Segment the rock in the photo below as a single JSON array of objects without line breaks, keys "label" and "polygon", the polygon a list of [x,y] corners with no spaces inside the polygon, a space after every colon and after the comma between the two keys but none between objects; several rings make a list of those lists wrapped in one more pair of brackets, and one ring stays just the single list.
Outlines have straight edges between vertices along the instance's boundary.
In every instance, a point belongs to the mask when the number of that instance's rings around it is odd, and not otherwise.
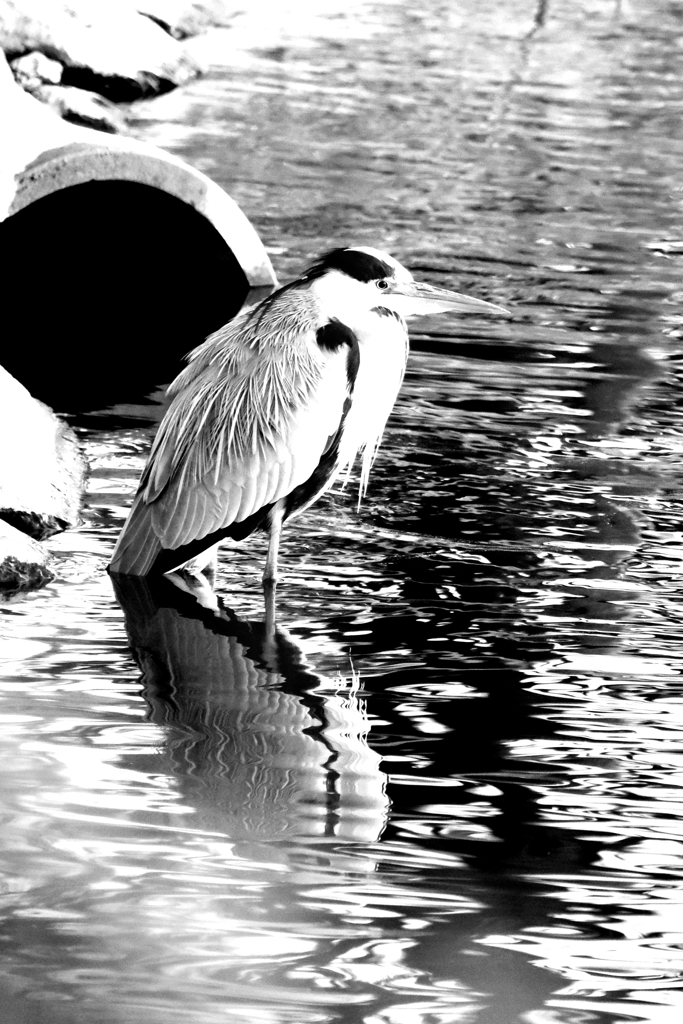
[{"label": "rock", "polygon": [[62,84],[91,89],[114,99],[128,101],[150,93],[163,92],[197,77],[201,70],[195,61],[180,44],[150,18],[138,13],[129,2],[106,3],[97,0],[0,0],[0,48],[10,55],[19,55],[36,50],[64,65]]},{"label": "rock", "polygon": [[0,366],[0,519],[31,537],[40,540],[77,523],[85,474],[85,463],[74,432],[46,406],[36,401],[24,387]]},{"label": "rock", "polygon": [[221,0],[210,0],[191,2],[184,0],[138,0],[136,6],[139,13],[147,16],[161,26],[175,38],[180,39],[199,34],[212,26],[229,26],[238,12],[244,9],[244,4],[239,5]]},{"label": "rock", "polygon": [[49,107],[59,116],[70,122],[108,132],[116,133],[125,127],[125,117],[117,106],[97,93],[73,87],[60,85],[63,69],[62,64],[47,57],[41,53],[34,51],[10,62],[17,83],[26,91]]},{"label": "rock", "polygon": [[0,520],[0,595],[6,597],[23,590],[40,587],[54,578],[48,567],[49,557],[48,552],[37,542],[6,523]]},{"label": "rock", "polygon": [[11,66],[15,79],[19,85],[30,91],[42,84],[51,84],[56,85],[61,82],[63,68],[61,63],[52,59],[37,51],[33,51],[12,61]]},{"label": "rock", "polygon": [[62,118],[70,122],[108,132],[115,133],[123,130],[126,123],[123,112],[112,102],[94,92],[70,86],[39,85],[29,90],[33,96],[43,102]]}]

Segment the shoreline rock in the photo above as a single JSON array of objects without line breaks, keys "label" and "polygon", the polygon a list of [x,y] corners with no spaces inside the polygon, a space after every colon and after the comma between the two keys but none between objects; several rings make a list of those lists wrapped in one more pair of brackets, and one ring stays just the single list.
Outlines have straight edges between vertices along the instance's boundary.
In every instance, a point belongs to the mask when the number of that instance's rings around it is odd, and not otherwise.
[{"label": "shoreline rock", "polygon": [[48,555],[36,542],[77,524],[87,466],[74,432],[47,407],[32,397],[26,388],[0,366],[0,523],[2,527],[2,542],[0,546],[0,589],[15,591],[46,582],[51,576],[47,567]]},{"label": "shoreline rock", "polygon": [[0,519],[0,599],[6,599],[26,590],[39,588],[52,580],[54,576],[48,567],[49,554],[41,545]]},{"label": "shoreline rock", "polygon": [[32,96],[44,103],[58,116],[75,124],[111,133],[116,133],[124,130],[126,123],[124,114],[115,104],[97,93],[72,86],[45,84],[30,90]]},{"label": "shoreline rock", "polygon": [[126,102],[166,92],[201,76],[203,69],[182,41],[213,26],[229,25],[239,8],[219,0],[192,2],[184,0],[33,0],[0,0],[0,48],[5,52],[19,84],[66,119],[116,133],[126,121],[122,113],[112,109],[111,103]]},{"label": "shoreline rock", "polygon": [[57,115],[76,124],[114,133],[123,130],[126,122],[123,112],[113,102],[94,92],[62,84],[64,68],[60,62],[52,59],[37,51],[32,51],[12,61],[10,65],[16,83],[32,96],[51,108]]}]

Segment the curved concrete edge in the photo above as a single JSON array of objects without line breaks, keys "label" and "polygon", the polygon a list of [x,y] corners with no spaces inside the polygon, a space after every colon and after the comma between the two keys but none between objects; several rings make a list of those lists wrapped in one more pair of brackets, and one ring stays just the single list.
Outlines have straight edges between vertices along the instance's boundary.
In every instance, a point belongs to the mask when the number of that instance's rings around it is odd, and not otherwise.
[{"label": "curved concrete edge", "polygon": [[124,181],[145,184],[174,196],[194,208],[210,222],[225,241],[240,265],[251,287],[277,286],[277,278],[258,235],[246,216],[232,198],[205,175],[169,154],[132,139],[105,136],[93,130],[93,139],[71,142],[52,150],[42,152],[19,171],[16,177],[16,191],[7,211],[8,217],[40,198],[64,188],[93,181]]},{"label": "curved concrete edge", "polygon": [[61,120],[15,84],[5,60],[0,58],[0,136],[3,140],[3,151],[0,160],[0,222],[43,197],[63,189],[94,181],[124,181],[138,183],[162,190],[194,208],[212,224],[234,255],[252,288],[277,287],[277,279],[262,242],[245,214],[224,190],[204,174],[169,153],[131,138],[107,135],[95,130],[69,124]]}]

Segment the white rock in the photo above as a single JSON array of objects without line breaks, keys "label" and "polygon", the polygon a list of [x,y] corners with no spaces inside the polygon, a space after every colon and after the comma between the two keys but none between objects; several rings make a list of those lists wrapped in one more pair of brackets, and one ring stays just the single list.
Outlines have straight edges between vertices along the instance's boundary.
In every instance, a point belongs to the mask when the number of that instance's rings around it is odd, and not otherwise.
[{"label": "white rock", "polygon": [[42,539],[77,523],[85,471],[85,464],[74,432],[46,406],[34,399],[25,388],[0,365],[0,518],[37,539]]},{"label": "white rock", "polygon": [[19,591],[41,586],[52,578],[52,573],[48,570],[49,554],[41,545],[0,519],[0,596],[8,596]]},{"label": "white rock", "polygon": [[57,85],[61,82],[63,68],[61,63],[51,59],[42,53],[33,51],[12,61],[11,65],[16,81],[24,88],[31,89],[35,84],[42,83]]},{"label": "white rock", "polygon": [[128,2],[111,3],[95,0],[0,0],[0,47],[10,54],[21,54],[27,51],[38,51],[63,63],[65,71],[62,81],[66,84],[85,86],[96,83],[99,90],[114,98],[132,99],[137,96],[164,90],[185,83],[198,75],[201,69],[181,45],[151,19],[138,13]]},{"label": "white rock", "polygon": [[120,132],[125,126],[125,118],[121,110],[110,101],[96,93],[88,90],[67,86],[39,85],[29,90],[32,95],[46,104],[61,117],[70,122],[109,132]]}]

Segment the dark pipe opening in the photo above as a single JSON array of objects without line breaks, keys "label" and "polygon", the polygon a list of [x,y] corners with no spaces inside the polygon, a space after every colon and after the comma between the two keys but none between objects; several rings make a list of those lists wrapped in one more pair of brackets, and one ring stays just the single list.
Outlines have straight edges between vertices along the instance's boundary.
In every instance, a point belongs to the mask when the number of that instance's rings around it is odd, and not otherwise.
[{"label": "dark pipe opening", "polygon": [[169,382],[181,368],[184,355],[238,312],[250,288],[245,275],[227,244],[210,222],[185,202],[150,186],[127,182],[92,182],[62,190],[40,199],[0,224],[0,244],[5,255],[3,321],[0,363],[36,396],[60,412],[78,413],[127,402],[141,402],[154,389]]}]

